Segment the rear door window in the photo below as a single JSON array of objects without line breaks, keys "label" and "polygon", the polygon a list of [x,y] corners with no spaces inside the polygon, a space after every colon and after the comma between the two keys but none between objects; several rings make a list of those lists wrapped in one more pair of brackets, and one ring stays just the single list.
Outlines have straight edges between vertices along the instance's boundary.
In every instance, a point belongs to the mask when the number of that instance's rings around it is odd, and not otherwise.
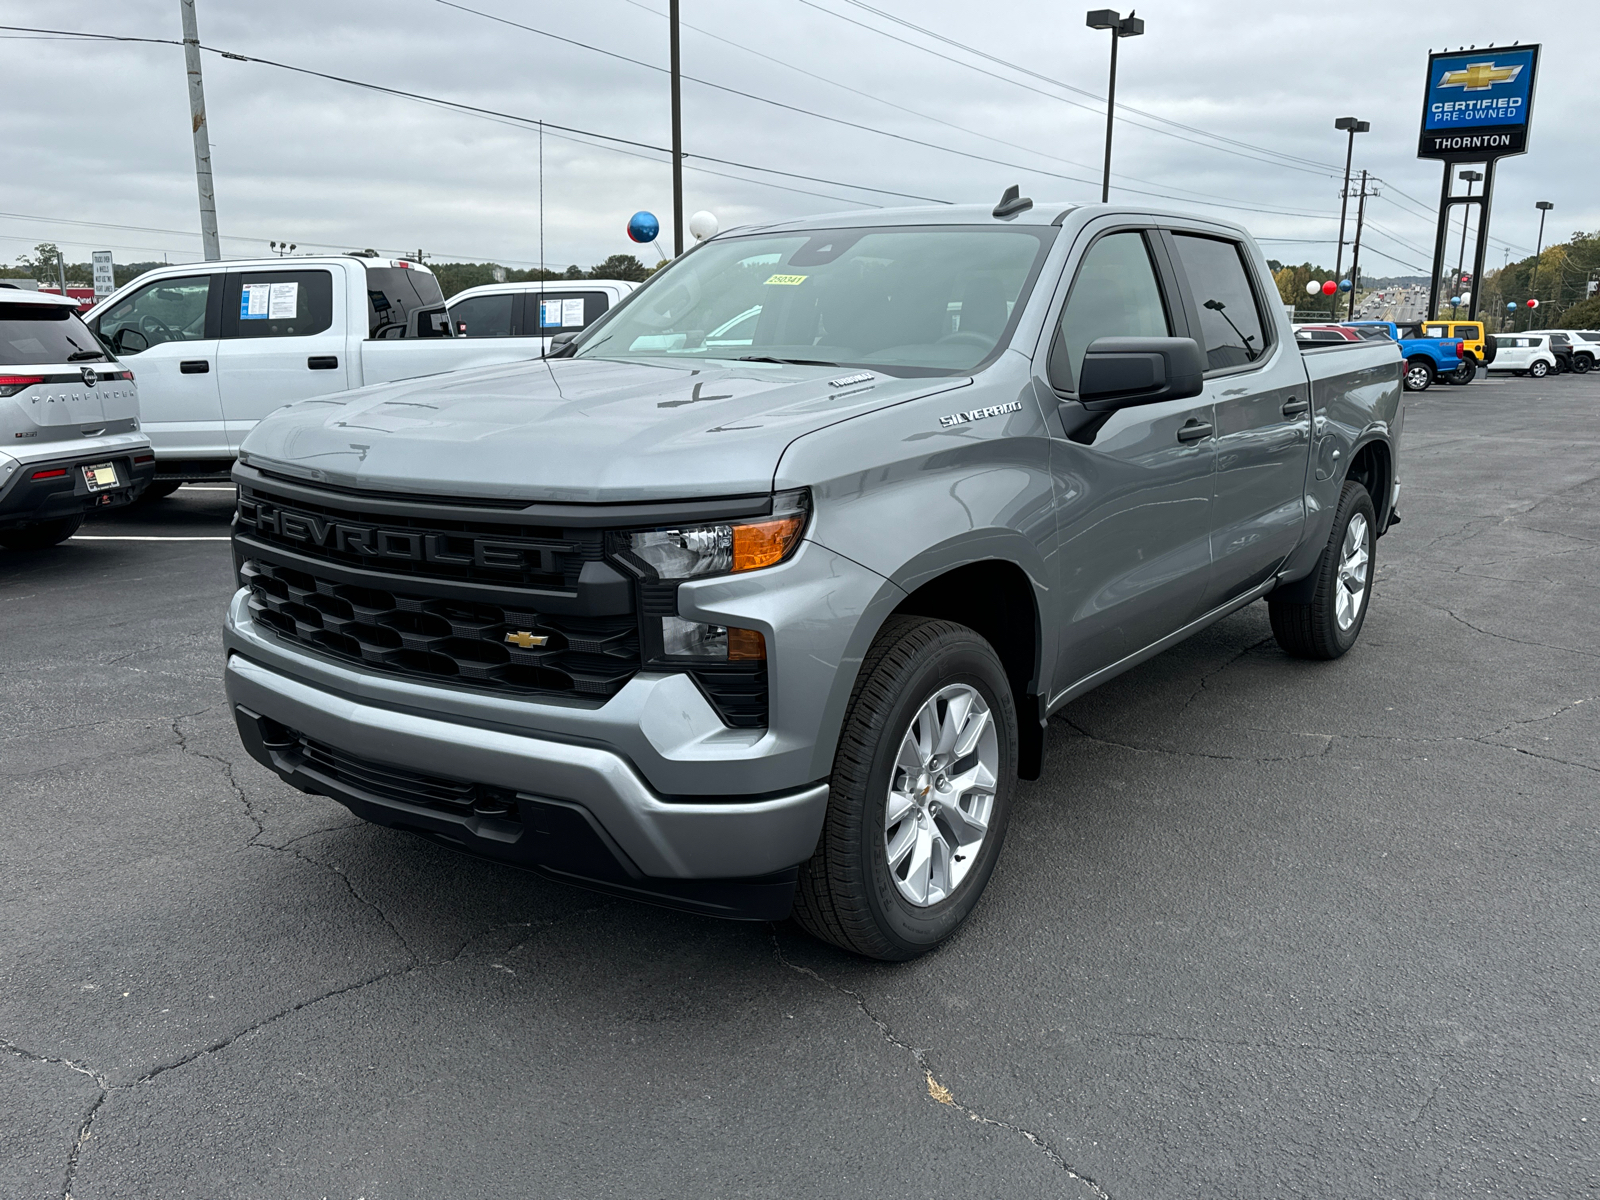
[{"label": "rear door window", "polygon": [[558,333],[579,331],[595,321],[608,309],[608,296],[604,291],[575,290],[557,292],[527,293],[526,298],[526,312],[522,327],[526,334],[548,337]]},{"label": "rear door window", "polygon": [[512,335],[513,314],[517,297],[511,292],[470,297],[453,304],[450,309],[450,316],[455,328],[455,335],[462,337],[507,337]]},{"label": "rear door window", "polygon": [[0,304],[0,367],[103,361],[107,356],[73,309],[63,305],[47,304]]},{"label": "rear door window", "polygon": [[418,315],[420,311],[444,306],[444,298],[438,280],[431,272],[399,267],[374,267],[366,269],[366,281],[370,338],[385,339],[441,335],[429,322],[419,322]]},{"label": "rear door window", "polygon": [[308,336],[326,331],[332,324],[332,274],[326,270],[237,271],[227,276],[223,307],[222,337],[227,338],[251,338]]},{"label": "rear door window", "polygon": [[99,338],[119,356],[133,355],[160,343],[202,340],[205,336],[207,304],[210,285],[209,275],[161,279],[139,289],[118,302],[96,319]]},{"label": "rear door window", "polygon": [[1476,326],[1468,325],[1458,325],[1453,327],[1452,332],[1452,336],[1456,338],[1470,341],[1477,340],[1480,335],[1480,331]]},{"label": "rear door window", "polygon": [[1053,341],[1048,366],[1051,384],[1064,391],[1073,391],[1088,346],[1102,337],[1165,337],[1171,334],[1170,321],[1144,235],[1136,231],[1112,233],[1096,241],[1085,255],[1074,280]]},{"label": "rear door window", "polygon": [[1229,370],[1254,363],[1266,353],[1269,341],[1239,245],[1228,240],[1178,233],[1173,239],[1197,306],[1208,371]]}]

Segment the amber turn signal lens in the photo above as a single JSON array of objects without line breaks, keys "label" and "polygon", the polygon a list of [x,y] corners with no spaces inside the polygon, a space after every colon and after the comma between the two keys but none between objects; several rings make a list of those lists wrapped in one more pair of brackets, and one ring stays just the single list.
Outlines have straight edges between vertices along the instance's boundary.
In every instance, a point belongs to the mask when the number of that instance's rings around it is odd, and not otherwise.
[{"label": "amber turn signal lens", "polygon": [[727,632],[727,654],[730,661],[741,660],[746,661],[766,659],[766,649],[763,635],[758,631],[733,627],[728,627]]},{"label": "amber turn signal lens", "polygon": [[791,550],[798,540],[804,524],[804,516],[797,515],[757,523],[734,525],[733,530],[733,572],[739,572],[768,567],[781,561]]}]

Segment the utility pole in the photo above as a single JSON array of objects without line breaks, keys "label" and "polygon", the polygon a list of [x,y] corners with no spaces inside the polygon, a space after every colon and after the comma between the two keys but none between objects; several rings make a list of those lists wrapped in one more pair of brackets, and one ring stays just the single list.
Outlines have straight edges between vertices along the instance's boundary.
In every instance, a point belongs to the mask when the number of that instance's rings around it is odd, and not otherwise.
[{"label": "utility pole", "polygon": [[1133,11],[1124,19],[1116,10],[1089,10],[1086,20],[1087,27],[1111,30],[1110,65],[1107,103],[1107,118],[1101,203],[1108,203],[1114,119],[1118,48],[1120,38],[1143,35],[1145,22],[1134,15]]},{"label": "utility pole", "polygon": [[1358,215],[1354,243],[1351,278],[1352,283],[1346,320],[1353,320],[1355,316],[1356,295],[1359,290],[1359,254],[1364,222],[1364,204],[1368,194],[1367,188],[1368,172],[1364,168],[1361,178],[1358,202]]},{"label": "utility pole", "polygon": [[203,254],[206,261],[217,261],[221,259],[216,213],[195,6],[195,0],[180,0],[185,55],[200,213]]},{"label": "utility pole", "polygon": [[670,40],[670,77],[671,99],[672,172],[674,227],[674,256],[681,256],[684,250],[684,234],[682,168],[680,40],[679,0],[669,0]]},{"label": "utility pole", "polygon": [[1353,155],[1353,141],[1356,134],[1370,131],[1370,123],[1353,117],[1342,117],[1335,120],[1335,129],[1348,132],[1347,149],[1347,158],[1344,173],[1344,183],[1341,195],[1341,210],[1339,240],[1336,257],[1335,282],[1342,280],[1342,254],[1345,241],[1346,221],[1350,178]]}]

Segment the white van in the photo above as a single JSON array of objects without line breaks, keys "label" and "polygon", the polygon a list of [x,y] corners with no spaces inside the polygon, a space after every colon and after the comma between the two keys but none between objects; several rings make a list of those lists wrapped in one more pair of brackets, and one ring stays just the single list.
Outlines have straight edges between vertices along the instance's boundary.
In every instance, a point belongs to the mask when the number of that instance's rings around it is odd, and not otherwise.
[{"label": "white van", "polygon": [[1487,369],[1493,372],[1509,372],[1541,378],[1556,371],[1557,363],[1554,353],[1550,349],[1548,336],[1540,334],[1496,334],[1494,339],[1498,348],[1496,357]]},{"label": "white van", "polygon": [[241,440],[260,418],[286,403],[382,382],[539,356],[539,345],[511,337],[464,341],[453,336],[438,281],[425,266],[405,260],[338,255],[227,261],[164,267],[148,272],[99,303],[85,320],[108,351],[136,368],[144,427],[158,460],[150,496],[169,494],[185,481],[227,480]]},{"label": "white van", "polygon": [[627,280],[581,279],[492,284],[465,289],[447,301],[454,336],[467,338],[538,337],[541,350],[547,350],[554,335],[581,332],[640,285]]}]

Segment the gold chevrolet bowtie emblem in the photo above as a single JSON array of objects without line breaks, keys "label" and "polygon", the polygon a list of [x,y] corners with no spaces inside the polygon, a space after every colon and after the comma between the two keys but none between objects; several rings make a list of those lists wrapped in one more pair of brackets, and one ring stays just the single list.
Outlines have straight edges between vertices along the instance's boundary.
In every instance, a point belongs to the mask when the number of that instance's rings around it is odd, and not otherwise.
[{"label": "gold chevrolet bowtie emblem", "polygon": [[514,644],[523,649],[528,649],[545,646],[549,640],[547,636],[536,635],[528,631],[513,631],[506,634],[505,641]]},{"label": "gold chevrolet bowtie emblem", "polygon": [[1498,67],[1492,61],[1468,64],[1465,69],[1445,72],[1440,82],[1440,87],[1462,87],[1464,91],[1489,91],[1495,84],[1511,82],[1518,78],[1522,69],[1522,64],[1509,67]]}]

